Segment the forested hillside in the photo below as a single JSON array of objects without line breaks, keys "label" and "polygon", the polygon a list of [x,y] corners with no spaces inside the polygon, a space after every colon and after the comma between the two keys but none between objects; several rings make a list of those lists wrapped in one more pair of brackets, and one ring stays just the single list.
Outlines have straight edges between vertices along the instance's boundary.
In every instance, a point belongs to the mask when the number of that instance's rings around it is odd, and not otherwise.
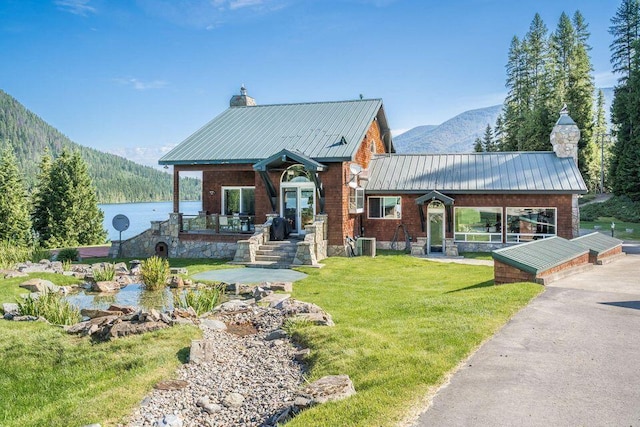
[{"label": "forested hillside", "polygon": [[[35,114],[28,110],[10,95],[0,89],[0,144],[8,143],[12,147],[28,188],[32,188],[35,182],[41,157],[46,149],[56,157],[64,147],[72,150],[77,149],[88,164],[90,174],[97,189],[99,203],[108,203],[170,200],[172,196],[172,176],[147,166],[143,166],[118,156],[106,153],[74,143]],[[201,195],[201,185],[199,180],[192,178],[182,178],[180,195],[182,200],[198,200]]]}]

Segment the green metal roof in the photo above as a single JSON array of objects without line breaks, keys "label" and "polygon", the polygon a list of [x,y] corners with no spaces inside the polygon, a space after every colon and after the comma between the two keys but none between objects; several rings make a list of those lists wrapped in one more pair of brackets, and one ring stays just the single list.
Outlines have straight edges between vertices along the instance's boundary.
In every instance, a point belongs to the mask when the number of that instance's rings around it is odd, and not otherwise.
[{"label": "green metal roof", "polygon": [[496,250],[492,252],[492,257],[496,260],[512,266],[535,275],[574,259],[589,252],[589,250],[580,245],[557,236]]},{"label": "green metal roof", "polygon": [[170,165],[193,164],[252,163],[261,161],[284,149],[299,153],[320,162],[325,161],[343,161],[352,159],[371,124],[377,117],[383,132],[388,130],[381,99],[349,101],[231,107],[205,125],[161,158],[158,163]]},{"label": "green metal roof", "polygon": [[479,192],[483,194],[490,193],[586,193],[587,189],[575,161],[571,158],[559,158],[554,152],[491,152],[487,153],[452,154],[407,154],[379,155],[371,159],[369,178],[366,188],[366,192],[399,192],[412,193],[436,190],[443,193],[454,194]]},{"label": "green metal roof", "polygon": [[590,234],[572,239],[571,241],[592,252],[598,254],[608,251],[622,245],[623,241],[599,232],[595,232]]}]

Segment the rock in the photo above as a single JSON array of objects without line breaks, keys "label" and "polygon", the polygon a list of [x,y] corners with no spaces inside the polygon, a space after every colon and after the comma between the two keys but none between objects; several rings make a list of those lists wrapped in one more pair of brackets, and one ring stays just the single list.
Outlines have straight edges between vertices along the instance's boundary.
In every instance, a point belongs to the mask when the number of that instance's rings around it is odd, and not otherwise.
[{"label": "rock", "polygon": [[269,288],[274,291],[281,291],[289,293],[293,292],[293,284],[290,282],[276,282],[270,284]]},{"label": "rock", "polygon": [[187,381],[181,380],[165,380],[167,381],[162,381],[158,383],[154,386],[155,389],[160,390],[180,390],[185,388],[189,384]]},{"label": "rock", "polygon": [[222,406],[214,403],[209,403],[204,406],[203,407],[204,411],[208,413],[209,414],[213,414],[222,410]]},{"label": "rock", "polygon": [[236,295],[247,294],[252,294],[254,290],[255,286],[253,285],[244,284],[240,283],[236,283],[227,287],[228,292],[229,291],[235,291]]},{"label": "rock", "polygon": [[250,309],[249,308],[249,304],[245,301],[239,300],[230,300],[216,307],[214,310],[225,312],[236,312]]},{"label": "rock", "polygon": [[117,311],[121,312],[126,315],[135,313],[137,310],[137,308],[132,306],[128,306],[115,304],[111,304],[107,310],[112,311]]},{"label": "rock", "polygon": [[355,394],[356,392],[352,382],[348,375],[335,375],[333,376],[326,376],[310,384],[300,391],[298,396],[309,400],[309,406],[316,404],[320,404],[332,401],[342,400]]},{"label": "rock", "polygon": [[19,314],[19,308],[17,303],[3,303],[2,306],[3,313],[6,315],[8,314],[12,316],[18,316]]},{"label": "rock", "polygon": [[187,287],[192,287],[193,285],[193,281],[190,279],[183,279],[184,286]]},{"label": "rock", "polygon": [[92,284],[92,290],[98,292],[112,292],[116,291],[120,289],[120,285],[115,281],[99,281]]},{"label": "rock", "polygon": [[5,279],[9,279],[17,277],[28,277],[28,274],[26,273],[14,270],[10,270],[8,271],[4,271],[3,274]]},{"label": "rock", "polygon": [[316,325],[323,326],[335,326],[330,315],[321,313],[299,313],[292,318],[295,320],[299,320],[309,322]]},{"label": "rock", "polygon": [[259,301],[265,297],[273,293],[273,291],[265,289],[261,287],[257,287],[253,290],[252,294],[256,301]]},{"label": "rock", "polygon": [[244,402],[245,398],[242,394],[233,392],[227,395],[223,400],[223,405],[229,408],[241,406]]},{"label": "rock", "polygon": [[290,298],[290,294],[277,294],[273,293],[264,297],[260,300],[261,304],[268,304],[268,306],[274,308],[278,308],[282,307],[282,303]]},{"label": "rock", "polygon": [[188,307],[188,309],[176,308],[175,307],[172,313],[174,318],[176,319],[180,318],[189,319],[195,319],[198,317],[196,312],[195,311],[192,307]]},{"label": "rock", "polygon": [[186,268],[178,267],[172,267],[174,268],[170,268],[170,274],[176,275],[180,274],[184,274],[184,275],[188,274],[188,270]]},{"label": "rock", "polygon": [[133,276],[127,275],[118,275],[115,279],[115,281],[119,284],[120,288],[121,288],[136,282],[135,278]]},{"label": "rock", "polygon": [[177,415],[171,414],[166,414],[161,418],[155,421],[153,425],[156,427],[183,427],[183,422],[181,418]]},{"label": "rock", "polygon": [[297,361],[302,361],[309,355],[311,351],[309,348],[305,348],[297,351],[294,353],[294,359]]},{"label": "rock", "polygon": [[124,262],[121,262],[114,264],[114,267],[116,274],[129,274],[129,271],[125,263]]},{"label": "rock", "polygon": [[287,337],[287,333],[284,330],[280,329],[276,329],[268,334],[265,338],[266,341],[271,341],[276,340],[283,339]]},{"label": "rock", "polygon": [[30,315],[27,315],[23,316],[13,316],[12,320],[15,321],[38,321],[39,319],[39,317]]},{"label": "rock", "polygon": [[182,277],[174,275],[170,277],[169,282],[169,287],[172,288],[180,288],[184,287],[184,282],[182,278]]},{"label": "rock", "polygon": [[223,322],[219,320],[215,319],[201,319],[200,322],[201,325],[213,330],[225,330],[227,329],[227,325]]},{"label": "rock", "polygon": [[301,409],[304,409],[309,407],[313,405],[311,400],[301,396],[297,396],[294,401],[294,406],[295,406]]},{"label": "rock", "polygon": [[162,312],[161,314],[160,312],[160,321],[161,321],[171,326],[172,326],[174,322],[173,321],[170,316],[166,313]]},{"label": "rock", "polygon": [[152,309],[148,311],[142,311],[139,315],[139,321],[142,322],[157,322],[161,320],[161,317],[159,312],[155,309]]},{"label": "rock", "polygon": [[163,329],[168,327],[168,325],[162,322],[157,322],[151,321],[153,322],[136,323],[138,322],[126,322],[114,323],[111,327],[108,334],[108,338],[114,338],[121,337],[149,332],[158,330]]},{"label": "rock", "polygon": [[113,311],[98,309],[81,309],[80,315],[87,317],[91,319],[108,316],[121,316],[124,314],[119,311]]},{"label": "rock", "polygon": [[20,284],[19,286],[28,290],[31,292],[39,292],[41,293],[49,291],[56,292],[59,290],[59,287],[54,284],[50,281],[42,279],[33,278],[26,281]]},{"label": "rock", "polygon": [[190,349],[189,358],[189,363],[199,364],[207,361],[212,359],[215,353],[215,342],[212,340],[203,339],[205,340],[192,340]]}]

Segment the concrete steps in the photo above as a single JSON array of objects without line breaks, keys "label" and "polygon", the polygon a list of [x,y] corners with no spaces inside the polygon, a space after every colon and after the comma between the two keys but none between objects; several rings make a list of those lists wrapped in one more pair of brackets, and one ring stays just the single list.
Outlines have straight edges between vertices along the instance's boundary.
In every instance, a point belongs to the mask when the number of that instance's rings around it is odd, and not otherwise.
[{"label": "concrete steps", "polygon": [[270,241],[265,244],[260,246],[256,252],[256,259],[254,263],[245,265],[248,267],[267,268],[289,268],[293,263],[297,249],[297,244],[300,240],[294,239],[278,241]]}]

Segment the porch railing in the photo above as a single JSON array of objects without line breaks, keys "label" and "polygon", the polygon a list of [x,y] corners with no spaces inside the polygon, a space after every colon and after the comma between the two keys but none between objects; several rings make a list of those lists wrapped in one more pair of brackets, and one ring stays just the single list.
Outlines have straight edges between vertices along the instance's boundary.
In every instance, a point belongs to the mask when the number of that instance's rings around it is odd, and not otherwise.
[{"label": "porch railing", "polygon": [[205,233],[216,234],[220,233],[243,234],[252,234],[255,229],[255,216],[251,215],[226,215],[214,214],[186,215],[182,214],[181,231],[188,233]]}]

